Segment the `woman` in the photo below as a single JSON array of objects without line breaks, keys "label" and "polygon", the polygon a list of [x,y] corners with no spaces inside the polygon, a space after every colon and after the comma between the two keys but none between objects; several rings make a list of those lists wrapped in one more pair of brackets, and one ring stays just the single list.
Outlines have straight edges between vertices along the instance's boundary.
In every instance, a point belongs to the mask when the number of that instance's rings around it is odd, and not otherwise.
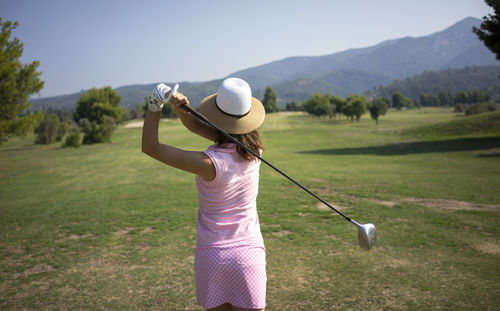
[{"label": "woman", "polygon": [[[195,250],[195,271],[197,302],[207,310],[265,310],[266,274],[265,249],[261,233],[256,206],[256,199],[258,191],[260,161],[247,151],[231,142],[211,127],[201,122],[180,107],[190,103],[184,95],[174,92],[170,102],[179,115],[182,122],[187,129],[216,143],[203,152],[181,150],[158,142],[158,126],[161,108],[151,104],[145,118],[142,139],[142,149],[144,153],[170,166],[195,174],[198,191],[199,207],[197,221],[197,242]],[[266,117],[262,103],[251,95],[250,85],[237,77],[222,81],[217,93],[203,99],[200,104],[200,113],[213,123],[257,153],[261,153],[264,149],[258,129]],[[158,85],[159,99],[163,101],[171,89],[163,85]]]}]

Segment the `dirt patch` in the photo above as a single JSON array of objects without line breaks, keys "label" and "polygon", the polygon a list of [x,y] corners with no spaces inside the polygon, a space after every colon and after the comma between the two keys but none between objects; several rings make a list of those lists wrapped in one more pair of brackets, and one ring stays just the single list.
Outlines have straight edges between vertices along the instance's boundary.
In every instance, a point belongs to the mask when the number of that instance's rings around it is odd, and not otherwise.
[{"label": "dirt patch", "polygon": [[[318,202],[315,207],[321,210],[326,210],[331,211],[331,210],[328,206],[321,202]],[[343,210],[351,208],[349,207],[337,205],[336,203],[330,203],[330,202],[328,203],[334,207],[334,208],[338,210]]]},{"label": "dirt patch", "polygon": [[126,228],[122,230],[120,230],[113,232],[113,235],[116,237],[122,237],[126,235],[135,228]]},{"label": "dirt patch", "polygon": [[369,201],[371,201],[371,202],[381,205],[389,207],[392,207],[396,205],[398,203],[393,201],[380,200],[376,199],[373,199]]},{"label": "dirt patch", "polygon": [[399,203],[413,203],[424,206],[429,207],[450,210],[488,211],[500,211],[500,205],[495,205],[479,204],[463,201],[457,200],[437,199],[421,198],[411,197],[401,198],[393,201],[374,199],[360,198],[362,199],[349,196],[348,198],[352,200],[360,200],[370,202],[372,203],[389,207],[392,207]]},{"label": "dirt patch", "polygon": [[411,265],[411,262],[409,260],[405,259],[397,259],[393,258],[393,259],[388,260],[387,264],[392,268],[395,268],[409,266]]},{"label": "dirt patch", "polygon": [[141,128],[143,127],[143,123],[145,122],[141,121],[136,121],[138,122],[134,122],[128,123],[128,124],[123,127],[125,128]]},{"label": "dirt patch", "polygon": [[481,252],[492,255],[499,256],[500,258],[500,246],[498,243],[492,242],[483,242],[485,243],[480,243],[475,245],[475,249]]},{"label": "dirt patch", "polygon": [[80,235],[72,234],[70,236],[64,237],[55,241],[56,243],[60,243],[68,241],[72,241],[79,240],[79,239],[92,237],[93,235],[89,233],[88,233],[84,235]]},{"label": "dirt patch", "polygon": [[44,263],[41,263],[29,269],[27,269],[23,272],[22,273],[18,273],[14,275],[16,279],[20,277],[25,278],[29,277],[29,276],[46,272],[51,272],[55,270],[54,267]]},{"label": "dirt patch", "polygon": [[415,198],[408,197],[403,199],[399,200],[399,202],[415,203],[421,205],[429,207],[438,208],[449,210],[468,210],[496,211],[500,211],[500,205],[495,205],[477,204],[464,201],[454,200],[437,199]]},{"label": "dirt patch", "polygon": [[[433,208],[438,208],[448,210],[457,210],[480,211],[500,211],[500,205],[479,204],[458,200],[436,199],[409,197],[392,200],[385,200],[365,198],[361,198],[344,194],[343,198],[352,201],[363,201],[388,207],[393,207],[399,203],[413,203]],[[330,210],[330,208],[321,202],[318,202],[315,207],[322,210]],[[332,203],[328,203],[339,210],[343,210],[351,207],[341,206],[336,203]],[[322,193],[322,195],[326,195],[326,193]],[[330,196],[332,193],[328,193]]]},{"label": "dirt patch", "polygon": [[272,235],[278,237],[282,237],[292,234],[292,232],[291,231],[284,230],[277,232],[273,232]]},{"label": "dirt patch", "polygon": [[154,231],[155,230],[151,227],[147,227],[141,231],[141,234],[146,234]]}]

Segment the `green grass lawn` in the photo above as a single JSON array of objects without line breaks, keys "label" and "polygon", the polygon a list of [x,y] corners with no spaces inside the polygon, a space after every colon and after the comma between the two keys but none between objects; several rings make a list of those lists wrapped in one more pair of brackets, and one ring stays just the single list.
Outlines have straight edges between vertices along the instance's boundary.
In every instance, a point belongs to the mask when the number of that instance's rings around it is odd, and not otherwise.
[{"label": "green grass lawn", "polygon": [[[263,157],[360,223],[375,223],[378,232],[377,243],[368,253],[357,246],[357,229],[342,218],[321,206],[316,200],[271,169],[262,164],[258,209],[267,251],[268,283],[267,310],[496,310],[500,302],[500,132],[497,119],[479,116],[473,121],[443,108],[388,112],[377,125],[365,115],[358,124],[341,118],[319,119],[300,113],[269,114],[262,129],[266,150]],[[114,134],[111,143],[62,149],[58,143],[47,146],[33,145],[34,135],[23,140],[15,138],[0,147],[0,309],[55,310],[94,309],[121,310],[202,310],[196,305],[193,265],[196,234],[197,195],[193,176],[166,166],[149,158],[140,151],[141,129],[120,127]],[[204,150],[210,143],[188,133],[177,120],[166,120],[160,124],[160,141],[191,150]],[[490,122],[494,125],[475,131],[454,130],[472,125]]]}]

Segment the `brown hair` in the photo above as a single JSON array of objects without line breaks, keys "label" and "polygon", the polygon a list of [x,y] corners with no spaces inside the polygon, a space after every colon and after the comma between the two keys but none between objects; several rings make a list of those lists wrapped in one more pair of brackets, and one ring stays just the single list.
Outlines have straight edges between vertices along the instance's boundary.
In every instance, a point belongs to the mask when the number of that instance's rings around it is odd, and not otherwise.
[{"label": "brown hair", "polygon": [[[240,142],[254,152],[260,155],[263,150],[265,149],[261,139],[260,133],[257,128],[251,132],[244,134],[229,134],[234,138]],[[237,144],[236,145],[236,150],[239,155],[245,159],[251,161],[258,159],[252,154]],[[214,141],[220,146],[225,143],[230,143],[231,141],[220,133],[218,133]]]}]

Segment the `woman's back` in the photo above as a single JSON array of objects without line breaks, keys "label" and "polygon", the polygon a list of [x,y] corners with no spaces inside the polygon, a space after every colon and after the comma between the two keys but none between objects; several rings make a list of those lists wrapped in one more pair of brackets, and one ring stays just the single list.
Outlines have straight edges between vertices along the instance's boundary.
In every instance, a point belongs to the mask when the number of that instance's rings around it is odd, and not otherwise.
[{"label": "woman's back", "polygon": [[207,181],[200,177],[196,176],[196,182],[198,189],[199,206],[198,221],[198,245],[220,245],[252,238],[261,238],[260,229],[256,207],[256,201],[258,190],[260,161],[251,161],[243,159],[237,152],[234,144],[230,143],[220,146],[212,145],[204,152],[213,162],[217,173],[213,180]]}]

